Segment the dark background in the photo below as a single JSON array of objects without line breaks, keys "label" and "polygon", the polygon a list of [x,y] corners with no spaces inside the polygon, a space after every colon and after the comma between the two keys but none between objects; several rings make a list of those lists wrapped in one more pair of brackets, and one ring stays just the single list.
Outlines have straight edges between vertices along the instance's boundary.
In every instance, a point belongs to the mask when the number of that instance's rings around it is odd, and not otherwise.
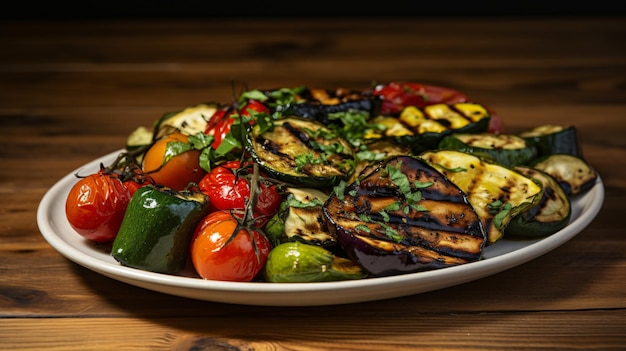
[{"label": "dark background", "polygon": [[211,1],[176,1],[172,0],[112,1],[13,1],[3,1],[0,7],[0,20],[31,20],[52,19],[56,20],[111,19],[210,18],[256,18],[349,17],[368,17],[391,16],[414,17],[461,16],[466,17],[519,16],[609,16],[626,14],[623,3],[619,0],[609,1],[554,1],[534,2],[530,1],[470,2],[430,1],[386,1],[382,0],[368,1],[293,1],[289,2],[267,1],[236,1],[231,0]]}]

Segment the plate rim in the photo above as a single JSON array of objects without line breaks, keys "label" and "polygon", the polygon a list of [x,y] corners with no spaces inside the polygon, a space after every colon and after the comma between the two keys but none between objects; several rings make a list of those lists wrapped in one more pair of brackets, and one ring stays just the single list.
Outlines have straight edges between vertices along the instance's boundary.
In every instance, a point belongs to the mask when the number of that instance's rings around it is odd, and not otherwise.
[{"label": "plate rim", "polygon": [[55,208],[59,212],[58,200],[64,199],[78,172],[94,170],[102,163],[110,162],[124,149],[120,149],[102,156],[87,163],[64,176],[46,191],[39,204],[37,211],[37,224],[44,239],[63,256],[71,261],[95,272],[132,285],[176,296],[208,301],[249,305],[278,306],[309,306],[330,305],[380,300],[417,294],[444,288],[475,280],[504,271],[527,262],[557,248],[584,230],[598,214],[604,202],[604,188],[600,175],[591,189],[580,197],[571,201],[580,206],[580,214],[571,220],[566,227],[550,236],[533,240],[527,240],[530,244],[502,254],[457,266],[422,272],[410,273],[393,276],[331,282],[299,283],[239,282],[214,281],[197,278],[150,272],[123,266],[119,264],[96,259],[73,246],[86,239],[77,236],[77,243],[70,244],[56,231],[50,218],[61,221],[63,225],[70,226],[64,215],[57,218],[52,215]]}]

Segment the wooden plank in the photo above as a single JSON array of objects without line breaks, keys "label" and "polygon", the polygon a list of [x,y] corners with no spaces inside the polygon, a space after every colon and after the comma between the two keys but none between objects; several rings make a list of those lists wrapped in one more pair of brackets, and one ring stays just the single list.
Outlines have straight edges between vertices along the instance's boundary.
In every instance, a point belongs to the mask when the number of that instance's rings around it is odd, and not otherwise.
[{"label": "wooden plank", "polygon": [[263,323],[259,323],[259,314],[252,310],[243,317],[234,313],[212,317],[178,318],[116,318],[0,319],[0,335],[5,349],[36,350],[98,350],[106,349],[129,350],[181,350],[204,349],[279,350],[378,350],[383,349],[406,350],[476,350],[524,349],[528,350],[569,349],[573,344],[582,349],[621,349],[626,339],[626,324],[623,311],[579,311],[566,314],[558,312],[527,312],[508,314],[494,313],[472,314],[435,314],[406,309],[403,315],[356,312],[361,318],[376,318],[376,323],[355,324],[352,316],[327,315],[313,310],[286,319],[282,313],[263,315]]}]

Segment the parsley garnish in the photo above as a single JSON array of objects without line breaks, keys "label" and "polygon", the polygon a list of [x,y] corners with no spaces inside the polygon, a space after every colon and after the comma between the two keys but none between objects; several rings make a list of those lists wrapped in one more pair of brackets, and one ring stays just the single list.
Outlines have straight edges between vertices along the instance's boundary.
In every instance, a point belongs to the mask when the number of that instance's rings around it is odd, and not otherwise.
[{"label": "parsley garnish", "polygon": [[511,211],[512,209],[512,204],[509,202],[504,203],[500,200],[496,200],[491,203],[487,205],[487,210],[489,214],[494,215],[494,225],[500,230],[502,230],[503,224],[504,221]]}]

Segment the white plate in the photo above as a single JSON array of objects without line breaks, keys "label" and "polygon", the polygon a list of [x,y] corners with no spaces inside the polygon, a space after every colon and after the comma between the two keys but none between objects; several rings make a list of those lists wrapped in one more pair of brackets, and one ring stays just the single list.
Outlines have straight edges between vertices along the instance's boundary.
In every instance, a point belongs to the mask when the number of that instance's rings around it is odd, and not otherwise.
[{"label": "white plate", "polygon": [[579,233],[592,221],[601,208],[604,197],[604,189],[600,177],[589,192],[572,201],[572,218],[570,224],[560,231],[548,237],[534,240],[519,240],[515,241],[503,239],[485,249],[483,260],[449,268],[403,275],[350,281],[311,283],[273,283],[251,282],[247,283],[214,281],[149,272],[122,266],[107,253],[79,235],[70,226],[65,215],[65,199],[72,185],[76,182],[75,173],[88,174],[98,170],[100,163],[107,165],[113,162],[120,151],[116,151],[93,161],[67,175],[50,188],[41,200],[37,215],[38,226],[45,239],[60,253],[71,261],[111,278],[136,286],[172,295],[208,301],[250,305],[279,306],[307,306],[352,303],[377,300],[411,295],[452,286],[482,278],[512,268],[553,250]]}]

